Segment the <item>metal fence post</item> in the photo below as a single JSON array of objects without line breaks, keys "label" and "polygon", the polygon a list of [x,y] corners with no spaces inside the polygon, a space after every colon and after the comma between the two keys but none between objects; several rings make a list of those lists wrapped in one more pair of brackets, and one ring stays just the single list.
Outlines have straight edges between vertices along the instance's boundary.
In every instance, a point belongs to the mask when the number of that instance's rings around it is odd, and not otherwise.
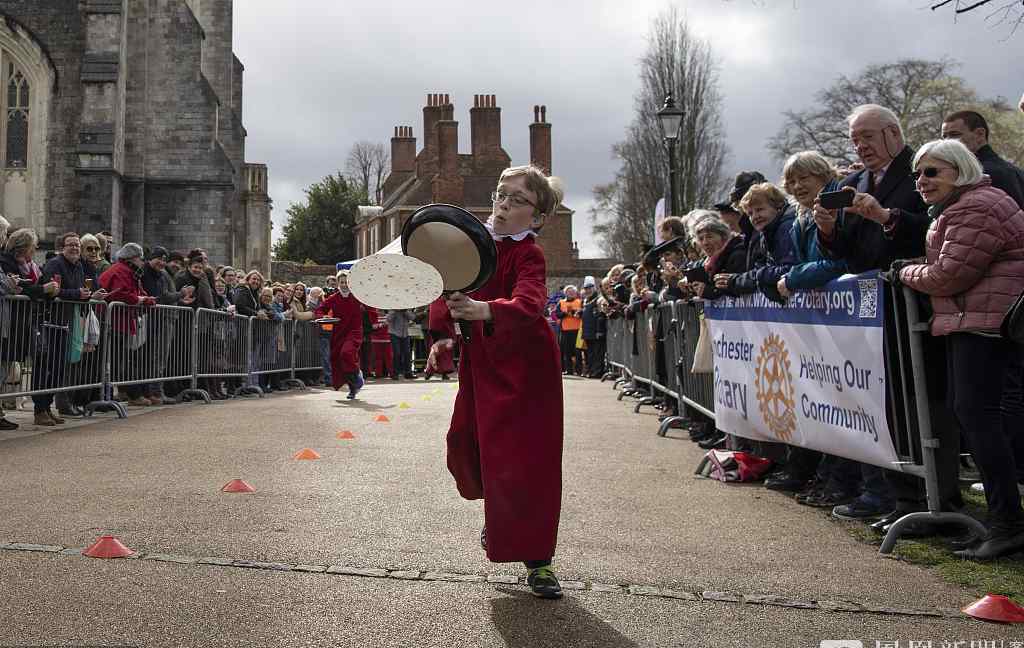
[{"label": "metal fence post", "polygon": [[114,313],[118,305],[124,306],[119,302],[113,302],[106,305],[100,338],[102,347],[100,400],[88,403],[84,408],[86,417],[91,416],[96,410],[113,410],[119,418],[127,418],[127,409],[113,397],[111,360],[112,354],[112,336],[111,332]]},{"label": "metal fence post", "polygon": [[[909,287],[903,286],[902,296],[893,291],[893,303],[902,298],[906,311],[907,342],[909,347],[914,387],[914,405],[917,415],[921,447],[922,463],[920,467],[912,466],[906,471],[924,478],[929,511],[909,513],[900,518],[890,526],[878,551],[882,554],[890,554],[904,528],[916,521],[935,523],[953,523],[962,524],[971,530],[979,537],[985,537],[986,529],[981,522],[966,514],[941,511],[936,457],[939,441],[933,434],[928,398],[923,348],[919,335],[929,335],[929,324],[920,320],[915,294]],[[904,325],[897,316],[896,326]],[[898,315],[895,303],[890,305]]]}]

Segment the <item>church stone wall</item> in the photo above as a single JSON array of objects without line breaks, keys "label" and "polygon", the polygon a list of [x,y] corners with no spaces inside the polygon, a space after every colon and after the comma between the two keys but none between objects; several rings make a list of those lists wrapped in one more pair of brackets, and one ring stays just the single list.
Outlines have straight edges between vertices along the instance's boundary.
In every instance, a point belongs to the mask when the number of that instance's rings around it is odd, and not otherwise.
[{"label": "church stone wall", "polygon": [[68,229],[77,227],[78,220],[77,199],[78,188],[74,176],[74,166],[68,164],[68,159],[74,159],[82,106],[83,92],[79,77],[85,43],[84,31],[78,0],[0,0],[0,13],[12,19],[33,34],[56,69],[57,85],[53,92],[47,128],[48,165],[46,169],[32,169],[32,172],[47,173],[45,230],[38,232],[43,246],[50,247],[53,238]]},{"label": "church stone wall", "polygon": [[185,250],[197,247],[206,248],[212,261],[221,264],[230,258],[226,251],[230,249],[230,231],[222,219],[233,197],[233,188],[196,190],[187,186],[157,185],[149,184],[145,192],[145,206],[146,218],[144,238],[148,245],[161,245],[171,249]]}]

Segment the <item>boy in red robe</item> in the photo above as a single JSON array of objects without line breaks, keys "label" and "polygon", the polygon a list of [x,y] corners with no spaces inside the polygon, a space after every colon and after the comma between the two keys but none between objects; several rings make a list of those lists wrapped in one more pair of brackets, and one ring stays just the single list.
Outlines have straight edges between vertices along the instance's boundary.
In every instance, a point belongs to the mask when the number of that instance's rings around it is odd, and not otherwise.
[{"label": "boy in red robe", "polygon": [[[505,169],[493,196],[493,213],[487,224],[497,242],[498,264],[493,277],[470,297],[460,293],[450,295],[443,309],[431,309],[430,330],[444,330],[452,319],[471,321],[471,342],[463,343],[459,368],[459,389],[447,438],[447,462],[462,498],[484,500],[485,523],[480,540],[491,562],[523,561],[528,569],[527,581],[536,597],[560,598],[563,592],[550,564],[555,550],[560,511],[563,408],[559,350],[544,314],[547,297],[544,254],[533,239],[547,217],[560,205],[563,194],[559,181],[533,166]],[[453,347],[452,339],[434,342],[427,364],[436,373],[439,353]]]},{"label": "boy in red robe", "polygon": [[[432,323],[445,327],[440,330],[429,328],[430,344],[437,340],[454,339],[455,333],[453,329],[453,323],[447,316],[447,309],[444,299],[440,297],[431,303],[428,309],[428,328]],[[436,367],[426,366],[424,374],[424,380],[428,380],[436,373],[441,374],[442,380],[447,381],[449,374],[456,372],[453,357],[453,350],[445,347],[438,347],[435,357]]]},{"label": "boy in red robe", "polygon": [[334,317],[341,321],[331,324],[330,354],[332,383],[336,392],[344,383],[349,385],[348,399],[353,399],[365,383],[359,365],[359,350],[363,341],[362,318],[362,306],[349,290],[347,282],[347,271],[339,271],[337,275],[338,290],[323,302],[315,311],[317,317]]}]

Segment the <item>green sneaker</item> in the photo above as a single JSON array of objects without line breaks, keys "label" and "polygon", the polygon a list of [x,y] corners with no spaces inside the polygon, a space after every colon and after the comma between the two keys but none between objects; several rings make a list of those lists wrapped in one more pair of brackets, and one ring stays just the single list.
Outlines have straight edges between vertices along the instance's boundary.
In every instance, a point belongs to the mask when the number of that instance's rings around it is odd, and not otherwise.
[{"label": "green sneaker", "polygon": [[562,597],[563,593],[559,582],[550,566],[546,566],[528,570],[527,583],[531,588],[533,595],[540,598],[553,599],[558,599]]}]

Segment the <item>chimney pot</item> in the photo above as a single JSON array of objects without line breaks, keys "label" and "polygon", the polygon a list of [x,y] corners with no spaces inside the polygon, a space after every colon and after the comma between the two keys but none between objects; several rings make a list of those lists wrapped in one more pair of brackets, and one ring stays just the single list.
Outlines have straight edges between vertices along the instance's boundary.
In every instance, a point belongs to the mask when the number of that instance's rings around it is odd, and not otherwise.
[{"label": "chimney pot", "polygon": [[546,116],[546,105],[542,105],[540,108],[541,119],[539,120],[543,123],[547,123]]},{"label": "chimney pot", "polygon": [[534,121],[535,123],[539,121],[540,119],[540,109],[538,105],[534,105]]},{"label": "chimney pot", "polygon": [[496,95],[492,94],[491,97],[491,107],[496,107]]}]

